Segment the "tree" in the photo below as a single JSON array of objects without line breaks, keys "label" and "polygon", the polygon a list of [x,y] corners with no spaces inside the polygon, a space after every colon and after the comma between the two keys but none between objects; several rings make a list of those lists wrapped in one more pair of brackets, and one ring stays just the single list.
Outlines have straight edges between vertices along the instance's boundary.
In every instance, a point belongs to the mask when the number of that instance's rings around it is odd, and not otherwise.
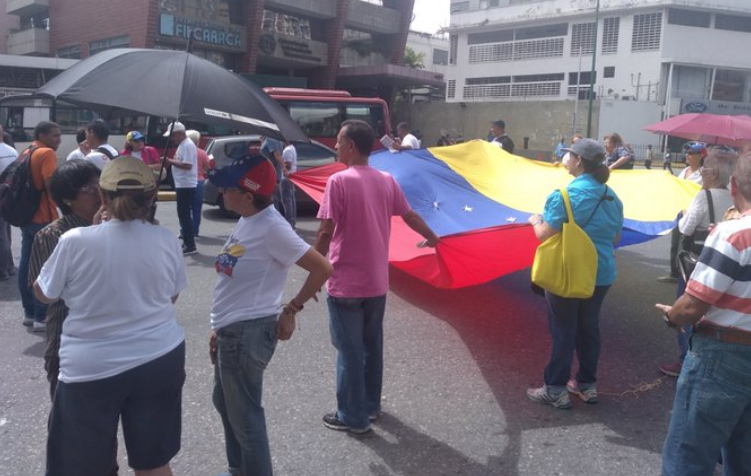
[{"label": "tree", "polygon": [[416,69],[424,69],[424,63],[425,53],[416,53],[411,47],[407,46],[405,48],[403,61],[404,65]]}]

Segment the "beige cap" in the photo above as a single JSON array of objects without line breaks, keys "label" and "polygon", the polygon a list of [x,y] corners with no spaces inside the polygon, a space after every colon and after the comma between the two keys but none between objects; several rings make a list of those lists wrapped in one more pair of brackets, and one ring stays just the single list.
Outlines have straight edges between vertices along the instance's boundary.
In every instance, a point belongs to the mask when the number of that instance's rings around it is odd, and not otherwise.
[{"label": "beige cap", "polygon": [[[101,189],[108,191],[129,190],[141,190],[145,192],[153,191],[156,187],[156,185],[153,172],[142,160],[128,156],[122,156],[110,161],[105,165],[102,171],[99,184]],[[120,183],[128,180],[131,183],[123,184]]]}]

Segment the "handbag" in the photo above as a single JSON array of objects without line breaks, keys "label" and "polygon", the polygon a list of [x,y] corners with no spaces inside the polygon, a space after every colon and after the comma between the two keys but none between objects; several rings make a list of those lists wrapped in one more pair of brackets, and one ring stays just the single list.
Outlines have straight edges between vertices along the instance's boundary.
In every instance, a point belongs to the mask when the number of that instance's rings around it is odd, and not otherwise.
[{"label": "handbag", "polygon": [[532,268],[532,282],[549,292],[561,297],[572,298],[590,298],[594,293],[598,258],[596,249],[591,239],[575,222],[567,190],[563,188],[559,190],[564,200],[567,216],[567,221],[563,223],[561,232],[554,235],[538,246]]},{"label": "handbag", "polygon": [[[676,256],[677,263],[684,282],[688,281],[698,261],[698,258],[703,248],[705,241],[709,234],[709,230],[697,230],[691,235],[680,234],[679,250]],[[715,223],[715,219],[712,195],[709,189],[705,189],[706,197],[709,210],[709,218],[710,224]]]}]

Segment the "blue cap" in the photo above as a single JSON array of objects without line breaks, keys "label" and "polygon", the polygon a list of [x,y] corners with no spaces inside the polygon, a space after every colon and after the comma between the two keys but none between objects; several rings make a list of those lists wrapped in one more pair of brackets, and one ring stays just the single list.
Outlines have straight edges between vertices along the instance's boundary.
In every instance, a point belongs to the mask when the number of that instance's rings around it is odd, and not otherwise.
[{"label": "blue cap", "polygon": [[126,140],[129,141],[144,141],[145,143],[145,138],[141,132],[137,131],[130,131],[126,136]]},{"label": "blue cap", "polygon": [[683,148],[686,154],[698,154],[704,157],[707,155],[707,150],[705,144],[701,142],[690,142],[685,144]]}]

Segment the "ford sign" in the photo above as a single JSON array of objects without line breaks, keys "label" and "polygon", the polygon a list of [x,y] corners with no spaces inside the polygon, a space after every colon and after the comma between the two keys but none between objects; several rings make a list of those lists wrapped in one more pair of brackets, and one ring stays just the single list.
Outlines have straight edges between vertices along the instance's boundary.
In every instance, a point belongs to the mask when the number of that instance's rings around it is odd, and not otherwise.
[{"label": "ford sign", "polygon": [[707,104],[700,102],[691,102],[686,104],[684,108],[686,112],[693,113],[701,113],[706,112],[708,108]]}]

